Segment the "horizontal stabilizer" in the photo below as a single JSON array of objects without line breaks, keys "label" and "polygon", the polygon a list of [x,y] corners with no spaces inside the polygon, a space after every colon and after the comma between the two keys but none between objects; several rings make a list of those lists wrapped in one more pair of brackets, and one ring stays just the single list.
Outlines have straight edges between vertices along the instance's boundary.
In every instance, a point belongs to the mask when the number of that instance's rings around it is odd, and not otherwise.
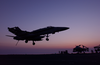
[{"label": "horizontal stabilizer", "polygon": [[7,35],[6,36],[10,37],[14,37],[16,36]]}]

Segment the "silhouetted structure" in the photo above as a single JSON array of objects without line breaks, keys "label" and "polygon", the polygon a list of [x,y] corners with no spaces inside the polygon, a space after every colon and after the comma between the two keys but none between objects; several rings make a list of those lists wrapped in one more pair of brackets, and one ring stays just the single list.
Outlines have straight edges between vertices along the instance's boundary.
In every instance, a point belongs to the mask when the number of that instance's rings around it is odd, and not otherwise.
[{"label": "silhouetted structure", "polygon": [[96,46],[94,48],[96,53],[100,53],[100,45]]},{"label": "silhouetted structure", "polygon": [[91,52],[92,53],[94,53],[92,49]]},{"label": "silhouetted structure", "polygon": [[[73,50],[73,52],[82,53],[82,52],[85,53],[87,51],[89,51],[89,47],[88,49],[87,47],[83,45],[78,45],[80,46],[76,46]],[[81,48],[81,46],[82,46],[82,47]]]},{"label": "silhouetted structure", "polygon": [[68,51],[66,50],[64,51],[59,51],[59,54],[68,54]]}]

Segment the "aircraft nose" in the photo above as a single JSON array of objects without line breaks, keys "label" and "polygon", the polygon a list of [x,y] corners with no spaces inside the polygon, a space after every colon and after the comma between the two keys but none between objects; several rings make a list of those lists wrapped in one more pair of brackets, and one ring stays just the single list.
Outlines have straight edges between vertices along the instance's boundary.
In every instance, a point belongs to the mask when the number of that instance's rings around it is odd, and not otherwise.
[{"label": "aircraft nose", "polygon": [[69,27],[66,27],[66,29],[69,29]]},{"label": "aircraft nose", "polygon": [[69,29],[69,27],[63,27],[64,31],[65,30]]}]

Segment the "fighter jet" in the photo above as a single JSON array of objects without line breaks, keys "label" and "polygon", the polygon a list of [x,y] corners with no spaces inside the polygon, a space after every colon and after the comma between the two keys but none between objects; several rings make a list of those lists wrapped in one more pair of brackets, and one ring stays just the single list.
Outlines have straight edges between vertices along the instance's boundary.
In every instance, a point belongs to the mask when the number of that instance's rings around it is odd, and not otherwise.
[{"label": "fighter jet", "polygon": [[78,45],[80,46],[76,46],[73,50],[73,52],[74,52],[83,53],[81,52],[86,53],[84,52],[89,51],[89,47],[88,49],[87,47],[83,45]]},{"label": "fighter jet", "polygon": [[[17,36],[5,35],[9,37],[14,37],[12,38],[19,41],[20,40],[25,40],[25,43],[28,43],[28,41],[33,41],[33,46],[34,44],[35,46],[35,42],[34,41],[42,41],[42,38],[46,37],[46,40],[49,41],[49,37],[48,39],[50,33],[51,34],[55,34],[55,32],[58,32],[63,31],[69,29],[69,27],[58,27],[50,26],[46,26],[48,27],[38,29],[31,32],[21,30],[19,27],[15,27],[9,28],[8,26],[8,30],[15,35]],[[16,46],[18,43],[17,41]]]}]

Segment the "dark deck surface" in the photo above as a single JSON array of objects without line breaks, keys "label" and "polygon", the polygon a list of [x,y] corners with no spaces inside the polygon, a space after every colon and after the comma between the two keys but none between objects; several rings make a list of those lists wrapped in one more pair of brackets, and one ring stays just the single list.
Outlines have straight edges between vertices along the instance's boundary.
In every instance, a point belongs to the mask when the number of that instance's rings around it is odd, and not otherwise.
[{"label": "dark deck surface", "polygon": [[48,55],[44,54],[46,55],[0,55],[0,65],[100,65],[100,54],[61,54],[63,55],[59,54],[46,54]]}]

